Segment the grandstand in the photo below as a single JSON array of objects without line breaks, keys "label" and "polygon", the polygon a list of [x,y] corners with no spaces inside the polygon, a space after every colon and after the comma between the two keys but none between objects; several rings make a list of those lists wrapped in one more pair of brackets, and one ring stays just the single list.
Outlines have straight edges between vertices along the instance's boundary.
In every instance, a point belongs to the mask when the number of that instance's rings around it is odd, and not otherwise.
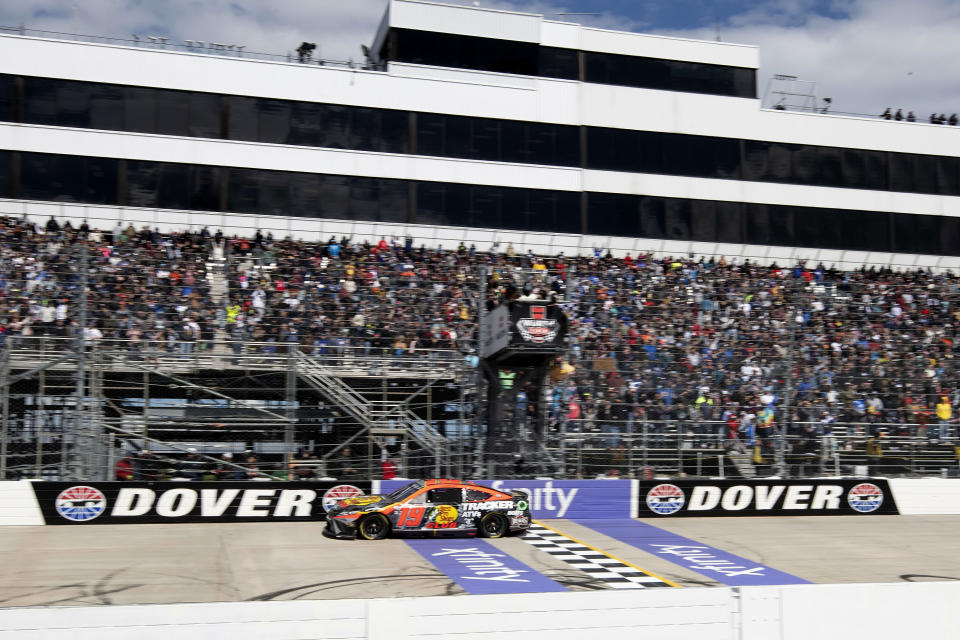
[{"label": "grandstand", "polygon": [[365,65],[353,67],[157,44],[78,41],[28,33],[0,35],[0,179],[3,375],[0,478],[133,478],[379,476],[393,464],[406,476],[469,475],[490,464],[481,379],[475,367],[482,304],[528,286],[551,290],[571,321],[566,355],[547,380],[525,380],[509,390],[510,455],[495,462],[518,476],[621,477],[652,473],[693,475],[956,474],[958,386],[954,360],[960,226],[960,170],[954,129],[761,108],[757,97],[755,48],[610,32],[518,14],[408,0],[392,0]]},{"label": "grandstand", "polygon": [[[4,227],[4,364],[6,379],[4,468],[9,477],[61,477],[86,467],[75,457],[95,440],[101,474],[146,447],[167,461],[150,463],[156,477],[177,477],[189,447],[211,457],[230,453],[241,467],[254,455],[256,472],[285,478],[290,464],[298,478],[343,474],[342,446],[352,447],[354,474],[380,474],[381,445],[408,475],[473,471],[483,448],[483,425],[467,406],[476,400],[476,376],[466,357],[476,349],[477,274],[488,269],[498,290],[523,287],[530,272],[558,292],[572,325],[566,359],[573,373],[555,370],[541,407],[532,402],[536,380],[513,387],[506,419],[517,434],[529,434],[536,411],[545,415],[547,460],[515,460],[515,474],[550,473],[574,476],[639,475],[645,469],[686,474],[843,473],[868,464],[887,473],[926,473],[955,468],[957,373],[952,361],[958,281],[955,275],[879,269],[841,271],[818,265],[775,266],[702,259],[520,256],[470,249],[426,250],[407,243],[352,244],[339,238],[320,243],[264,238],[218,240],[212,234],[44,229],[7,218]],[[76,357],[81,327],[88,342],[81,360],[84,386],[78,388]],[[84,260],[88,266],[86,310],[79,307]],[[224,461],[208,461],[203,471],[213,474]],[[167,262],[180,246],[180,263]]]}]

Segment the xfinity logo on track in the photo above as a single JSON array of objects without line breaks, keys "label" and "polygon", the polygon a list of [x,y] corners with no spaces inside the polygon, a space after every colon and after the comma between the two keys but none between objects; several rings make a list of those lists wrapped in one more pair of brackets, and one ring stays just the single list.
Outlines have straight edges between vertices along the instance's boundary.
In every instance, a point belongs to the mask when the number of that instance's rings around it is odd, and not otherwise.
[{"label": "xfinity logo on track", "polygon": [[443,548],[438,552],[430,554],[434,557],[449,556],[469,570],[472,575],[459,576],[462,580],[473,580],[515,582],[529,582],[518,574],[531,572],[525,569],[513,569],[497,558],[506,558],[505,554],[488,552],[478,548]]},{"label": "xfinity logo on track", "polygon": [[750,576],[764,576],[765,566],[750,566],[740,565],[735,562],[714,555],[709,547],[689,545],[651,544],[657,554],[678,556],[693,569],[702,573],[711,572],[716,572],[728,577],[749,575]]},{"label": "xfinity logo on track", "polygon": [[896,513],[896,507],[890,499],[885,507],[886,482],[881,480],[870,482],[859,482],[851,480],[803,480],[779,482],[742,480],[707,483],[677,481],[669,484],[648,485],[641,488],[641,510],[663,516],[678,514],[687,516],[722,515],[781,515],[802,513],[816,515],[871,513],[875,512]]}]

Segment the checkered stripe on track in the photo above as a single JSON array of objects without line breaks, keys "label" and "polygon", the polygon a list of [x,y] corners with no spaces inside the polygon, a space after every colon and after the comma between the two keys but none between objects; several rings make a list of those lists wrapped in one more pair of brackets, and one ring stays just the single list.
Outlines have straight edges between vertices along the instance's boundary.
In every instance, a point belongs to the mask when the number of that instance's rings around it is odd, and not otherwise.
[{"label": "checkered stripe on track", "polygon": [[637,589],[676,586],[665,582],[662,578],[652,575],[598,550],[592,548],[561,533],[537,523],[532,523],[522,539],[533,546],[563,561],[569,565],[586,573],[608,588],[615,589]]}]

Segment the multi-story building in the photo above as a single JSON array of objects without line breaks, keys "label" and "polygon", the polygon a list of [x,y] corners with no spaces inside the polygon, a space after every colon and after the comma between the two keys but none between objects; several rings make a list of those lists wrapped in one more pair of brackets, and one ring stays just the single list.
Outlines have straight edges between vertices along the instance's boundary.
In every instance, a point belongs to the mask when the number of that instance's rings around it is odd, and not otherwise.
[{"label": "multi-story building", "polygon": [[528,14],[410,0],[391,0],[365,65],[335,67],[310,58],[264,59],[254,54],[143,40],[122,45],[0,34],[0,208],[38,218],[55,215],[110,228],[119,220],[170,227],[205,226],[246,234],[258,227],[282,235],[412,236],[429,244],[512,242],[520,249],[573,253],[598,246],[623,251],[746,255],[785,260],[800,257],[850,264],[891,263],[956,267],[960,249],[960,130],[954,127],[761,108],[757,93],[758,51],[754,47],[594,29]]}]

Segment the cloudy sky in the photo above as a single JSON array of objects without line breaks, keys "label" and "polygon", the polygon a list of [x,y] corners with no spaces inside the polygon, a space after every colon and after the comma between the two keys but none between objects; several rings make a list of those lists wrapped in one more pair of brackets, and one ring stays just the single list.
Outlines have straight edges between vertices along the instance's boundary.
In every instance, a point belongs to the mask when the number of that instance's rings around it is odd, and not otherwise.
[{"label": "cloudy sky", "polygon": [[[922,120],[932,112],[960,112],[960,0],[476,0],[453,0],[468,4],[541,13],[551,18],[616,29],[759,45],[761,64],[758,86],[764,94],[772,74],[787,74],[816,82],[818,96],[832,98],[834,111],[877,114],[888,106],[914,110]],[[387,0],[4,0],[0,5],[0,25],[129,38],[131,33],[168,36],[173,43],[188,39],[245,44],[249,51],[285,54],[303,40],[316,42],[324,59],[360,59],[360,43],[370,43]]]}]

